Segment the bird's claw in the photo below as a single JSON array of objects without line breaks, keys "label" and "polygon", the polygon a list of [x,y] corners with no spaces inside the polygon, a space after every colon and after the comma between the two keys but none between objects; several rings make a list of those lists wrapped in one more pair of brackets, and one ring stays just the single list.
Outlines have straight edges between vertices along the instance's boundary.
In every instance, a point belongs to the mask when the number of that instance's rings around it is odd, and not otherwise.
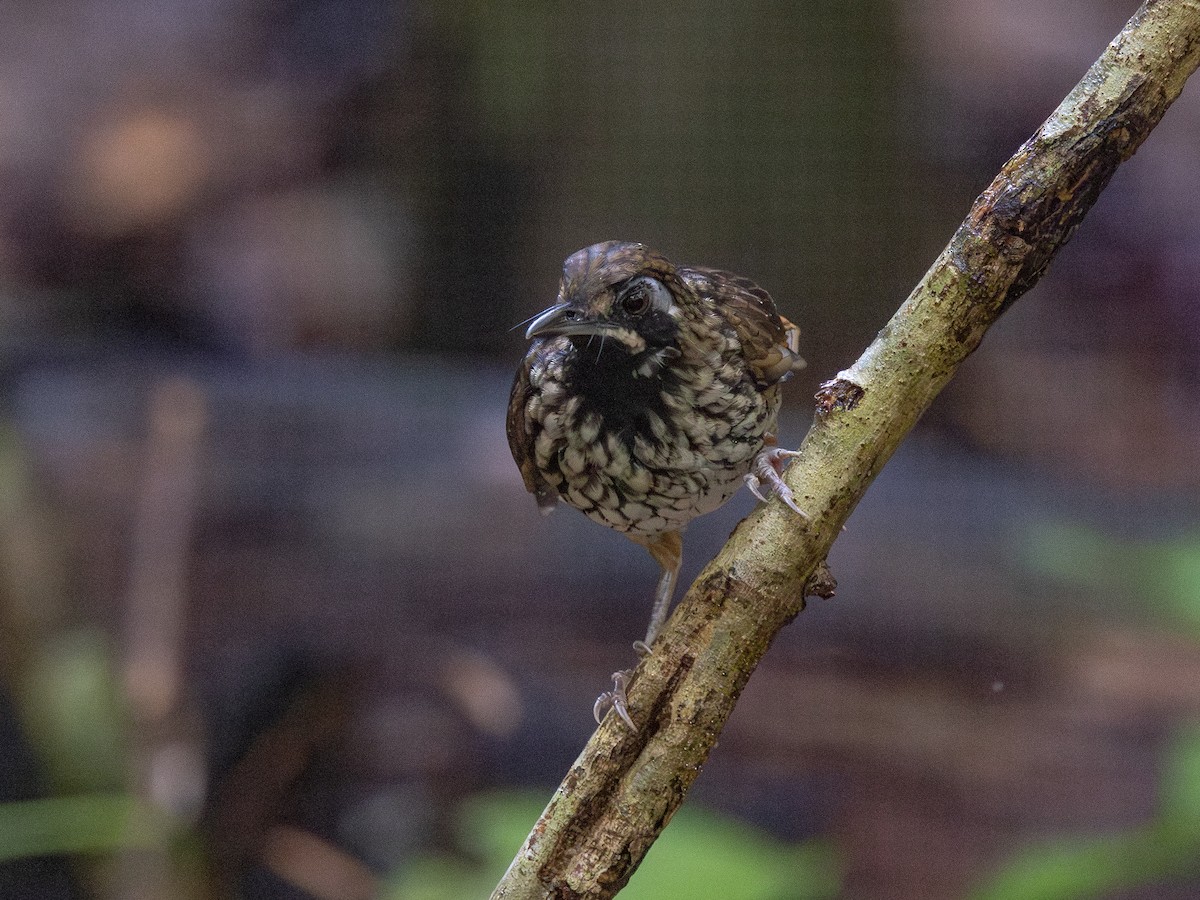
[{"label": "bird's claw", "polygon": [[763,493],[764,482],[770,494],[776,496],[791,509],[803,518],[808,519],[807,515],[796,503],[793,492],[783,480],[781,473],[785,460],[800,455],[798,451],[782,449],[773,446],[763,449],[755,458],[751,471],[743,476],[748,488],[760,501],[765,502],[770,498]]},{"label": "bird's claw", "polygon": [[602,693],[595,702],[593,709],[594,716],[597,724],[601,723],[605,715],[610,709],[614,710],[631,731],[637,731],[636,727],[628,711],[628,702],[626,693],[631,673],[628,669],[616,672],[612,675],[613,689]]}]

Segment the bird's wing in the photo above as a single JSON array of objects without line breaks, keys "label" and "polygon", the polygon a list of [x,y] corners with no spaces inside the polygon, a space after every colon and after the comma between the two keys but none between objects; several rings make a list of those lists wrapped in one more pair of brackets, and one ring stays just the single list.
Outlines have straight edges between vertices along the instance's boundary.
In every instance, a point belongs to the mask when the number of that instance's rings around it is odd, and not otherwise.
[{"label": "bird's wing", "polygon": [[547,483],[538,471],[534,461],[535,436],[528,427],[527,406],[534,392],[530,376],[530,369],[539,362],[539,353],[535,349],[528,353],[517,371],[511,391],[507,414],[506,429],[510,450],[519,469],[526,489],[536,497],[539,508],[545,513],[553,509],[557,502],[557,493],[551,485]]},{"label": "bird's wing", "polygon": [[769,293],[750,279],[724,271],[709,269],[695,269],[681,273],[685,278],[693,271],[710,283],[712,297],[718,301],[725,316],[735,329],[750,368],[757,382],[764,387],[782,380],[793,372],[804,368],[805,363],[798,353],[799,328],[779,314]]}]

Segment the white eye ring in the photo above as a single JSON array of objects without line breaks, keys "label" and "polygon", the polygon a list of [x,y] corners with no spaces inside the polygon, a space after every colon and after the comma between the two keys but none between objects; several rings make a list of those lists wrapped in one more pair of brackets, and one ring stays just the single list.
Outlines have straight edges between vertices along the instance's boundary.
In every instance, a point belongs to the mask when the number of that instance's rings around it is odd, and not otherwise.
[{"label": "white eye ring", "polygon": [[640,276],[631,280],[622,290],[618,298],[618,302],[623,310],[630,315],[639,316],[644,314],[652,308],[662,311],[669,311],[673,302],[669,289],[658,279],[648,276]]}]

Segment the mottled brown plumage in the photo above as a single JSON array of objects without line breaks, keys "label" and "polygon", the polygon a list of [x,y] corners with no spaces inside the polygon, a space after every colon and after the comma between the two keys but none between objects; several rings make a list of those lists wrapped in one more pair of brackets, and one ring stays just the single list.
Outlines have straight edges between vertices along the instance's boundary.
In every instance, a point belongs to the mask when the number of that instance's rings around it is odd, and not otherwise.
[{"label": "mottled brown plumage", "polygon": [[[566,260],[556,304],[535,318],[526,335],[535,339],[517,373],[508,407],[507,436],[525,485],[545,511],[561,500],[647,547],[663,569],[645,645],[651,645],[666,617],[680,560],[680,532],[692,518],[721,506],[745,480],[758,496],[761,481],[799,513],[777,470],[787,453],[773,448],[781,381],[803,364],[796,352],[797,328],[779,316],[768,293],[748,279],[713,269],[676,266],[639,243],[607,242],[581,250]],[[629,721],[620,682],[615,693],[600,698]]]}]

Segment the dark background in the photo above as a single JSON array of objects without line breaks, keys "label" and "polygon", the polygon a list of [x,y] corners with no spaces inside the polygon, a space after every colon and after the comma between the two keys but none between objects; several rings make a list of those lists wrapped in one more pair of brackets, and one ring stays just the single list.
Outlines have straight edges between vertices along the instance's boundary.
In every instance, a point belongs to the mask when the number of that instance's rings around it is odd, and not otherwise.
[{"label": "dark background", "polygon": [[[800,443],[818,384],[852,362],[920,277],[999,166],[1057,105],[1134,10],[1134,3],[953,0],[714,4],[422,3],[344,0],[10,0],[0,12],[0,753],[0,892],[2,897],[483,897],[591,730],[590,704],[644,627],[657,570],[642,550],[564,508],[543,520],[522,487],[502,433],[508,383],[525,345],[515,324],[552,302],[562,258],[596,240],[642,240],[680,262],[720,266],[756,278],[800,327],[807,370],[787,384],[782,442]],[[719,820],[729,857],[730,887],[686,887],[719,853],[693,834],[678,855],[655,847],[628,892],[648,897],[1194,897],[1200,889],[1200,520],[1200,102],[1193,84],[1111,185],[1041,284],[1007,314],[872,488],[829,558],[840,588],[784,631],[752,681],[688,804]],[[743,495],[688,530],[684,576],[694,575],[752,503]],[[484,809],[504,820],[498,848],[480,849]]]}]

